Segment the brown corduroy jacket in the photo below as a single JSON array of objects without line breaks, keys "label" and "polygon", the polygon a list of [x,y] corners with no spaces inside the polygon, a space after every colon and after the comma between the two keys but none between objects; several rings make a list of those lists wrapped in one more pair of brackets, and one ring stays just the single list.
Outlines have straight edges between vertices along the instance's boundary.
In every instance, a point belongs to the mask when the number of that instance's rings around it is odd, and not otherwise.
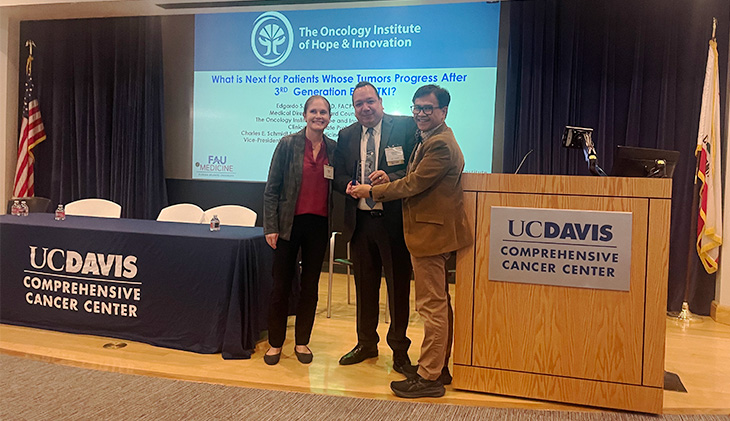
[{"label": "brown corduroy jacket", "polygon": [[444,123],[415,150],[410,159],[405,177],[386,184],[373,186],[372,193],[374,199],[380,201],[403,199],[404,232],[406,243],[411,254],[417,257],[431,256],[460,249],[471,244],[473,240],[464,209],[461,175],[464,167],[464,158],[451,129]]}]

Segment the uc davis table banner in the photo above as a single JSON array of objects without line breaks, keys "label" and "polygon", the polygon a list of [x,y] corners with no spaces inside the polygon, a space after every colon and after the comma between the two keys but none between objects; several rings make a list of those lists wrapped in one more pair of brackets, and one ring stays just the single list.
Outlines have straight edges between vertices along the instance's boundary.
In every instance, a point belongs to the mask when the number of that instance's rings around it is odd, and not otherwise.
[{"label": "uc davis table banner", "polygon": [[573,210],[503,207],[493,206],[491,210],[489,280],[584,288],[628,291],[630,284],[632,218],[631,212],[609,212]]},{"label": "uc davis table banner", "polygon": [[267,307],[271,275],[271,249],[265,244],[261,228],[229,227],[212,234],[206,225],[162,222],[145,220],[81,217],[68,216],[65,221],[55,221],[52,214],[37,213],[21,218],[0,214],[0,322],[67,332],[99,335],[145,342],[153,345],[204,353],[222,353],[233,358],[247,358],[258,340]]}]

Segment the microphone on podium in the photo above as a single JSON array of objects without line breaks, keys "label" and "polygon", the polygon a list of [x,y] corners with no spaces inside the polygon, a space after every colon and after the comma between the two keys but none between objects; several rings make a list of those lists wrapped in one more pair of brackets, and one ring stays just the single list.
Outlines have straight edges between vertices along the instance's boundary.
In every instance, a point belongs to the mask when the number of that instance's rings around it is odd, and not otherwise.
[{"label": "microphone on podium", "polygon": [[524,156],[517,168],[514,174],[517,174],[521,168],[525,161],[528,156],[532,153],[534,149],[530,149]]}]

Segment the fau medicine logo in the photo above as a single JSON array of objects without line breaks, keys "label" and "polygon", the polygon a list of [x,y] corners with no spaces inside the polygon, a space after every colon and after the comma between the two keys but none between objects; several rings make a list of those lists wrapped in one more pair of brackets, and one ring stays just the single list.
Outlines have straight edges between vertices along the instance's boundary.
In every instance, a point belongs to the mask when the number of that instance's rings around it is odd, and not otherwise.
[{"label": "fau medicine logo", "polygon": [[196,162],[195,165],[200,171],[207,172],[230,173],[234,171],[234,167],[233,164],[227,164],[227,155],[209,155],[207,158],[207,163]]},{"label": "fau medicine logo", "polygon": [[258,17],[255,22],[251,34],[251,47],[255,56],[262,65],[269,67],[274,67],[279,65],[287,59],[292,50],[294,39],[292,27],[288,19],[282,14],[278,12],[265,12]]}]

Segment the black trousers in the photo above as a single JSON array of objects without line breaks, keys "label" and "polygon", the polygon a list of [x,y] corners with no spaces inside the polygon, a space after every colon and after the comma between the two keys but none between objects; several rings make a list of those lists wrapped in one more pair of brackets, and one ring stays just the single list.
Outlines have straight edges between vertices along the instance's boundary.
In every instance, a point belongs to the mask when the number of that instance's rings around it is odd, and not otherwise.
[{"label": "black trousers", "polygon": [[385,216],[372,216],[370,212],[358,210],[355,229],[351,243],[357,299],[357,325],[358,343],[364,347],[375,348],[380,339],[376,329],[379,321],[379,303],[381,276],[384,271],[387,288],[391,321],[387,336],[387,343],[394,352],[407,352],[411,342],[406,333],[409,320],[409,306],[410,280],[412,268],[410,256],[404,240],[402,227],[398,229],[388,226]]},{"label": "black trousers", "polygon": [[273,266],[273,286],[270,298],[268,324],[269,343],[273,347],[281,347],[285,342],[289,302],[292,286],[292,282],[298,269],[298,255],[301,248],[301,293],[296,307],[295,340],[296,345],[308,345],[315,317],[318,298],[318,285],[323,261],[328,243],[328,221],[326,217],[315,215],[295,215],[290,240],[279,239],[274,253]]}]

